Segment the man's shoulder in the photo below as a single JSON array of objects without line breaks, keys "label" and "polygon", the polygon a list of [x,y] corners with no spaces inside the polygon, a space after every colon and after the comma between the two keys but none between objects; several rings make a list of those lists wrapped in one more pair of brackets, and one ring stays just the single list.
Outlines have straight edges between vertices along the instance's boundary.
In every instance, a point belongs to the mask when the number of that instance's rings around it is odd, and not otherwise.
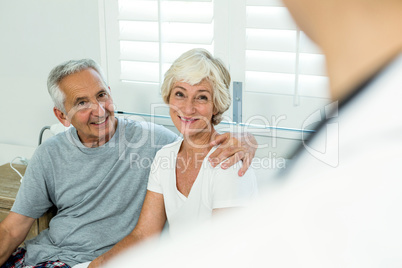
[{"label": "man's shoulder", "polygon": [[36,171],[41,170],[47,170],[48,168],[52,169],[52,164],[61,159],[61,156],[66,152],[70,150],[68,140],[66,136],[66,132],[70,130],[66,130],[65,132],[59,133],[46,139],[46,140],[37,147],[31,159],[26,173],[26,177],[28,173],[28,170],[35,169]]},{"label": "man's shoulder", "polygon": [[177,135],[170,130],[168,129],[164,126],[150,122],[146,121],[139,121],[133,120],[129,118],[120,118],[118,122],[125,126],[125,131],[127,131],[136,135],[139,133],[145,134],[146,133],[150,134],[155,135],[156,140],[161,140],[165,144],[170,143],[176,140],[177,139]]},{"label": "man's shoulder", "polygon": [[144,121],[138,121],[128,118],[119,118],[120,122],[123,122],[126,127],[137,128],[145,129],[151,131],[163,131],[172,132],[165,127],[161,125],[152,122]]},{"label": "man's shoulder", "polygon": [[46,150],[50,148],[53,149],[60,147],[64,147],[67,140],[67,132],[72,131],[69,129],[63,132],[62,132],[50,137],[43,142],[37,149],[37,151]]}]

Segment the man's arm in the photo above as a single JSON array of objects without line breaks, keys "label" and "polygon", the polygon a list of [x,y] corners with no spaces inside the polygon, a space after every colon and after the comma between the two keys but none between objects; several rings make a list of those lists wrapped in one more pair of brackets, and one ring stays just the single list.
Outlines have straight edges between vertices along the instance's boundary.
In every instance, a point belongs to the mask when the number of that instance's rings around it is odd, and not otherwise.
[{"label": "man's arm", "polygon": [[35,219],[16,213],[10,212],[8,216],[0,223],[0,266],[4,264],[17,247],[23,242],[27,235]]},{"label": "man's arm", "polygon": [[243,167],[239,170],[238,175],[243,176],[251,164],[253,158],[258,147],[257,141],[253,135],[247,132],[242,133],[225,133],[217,136],[213,142],[211,142],[211,147],[220,144],[220,146],[209,156],[209,160],[212,166],[216,166],[223,161],[227,159],[222,165],[224,169],[232,166],[240,160],[244,161],[243,162]]},{"label": "man's arm", "polygon": [[157,234],[162,232],[162,230],[166,221],[166,216],[164,203],[162,194],[156,193],[148,190],[145,198],[139,219],[137,224],[133,231],[119,242],[111,249],[91,262],[88,268],[93,268],[101,266],[112,258],[128,248]]}]

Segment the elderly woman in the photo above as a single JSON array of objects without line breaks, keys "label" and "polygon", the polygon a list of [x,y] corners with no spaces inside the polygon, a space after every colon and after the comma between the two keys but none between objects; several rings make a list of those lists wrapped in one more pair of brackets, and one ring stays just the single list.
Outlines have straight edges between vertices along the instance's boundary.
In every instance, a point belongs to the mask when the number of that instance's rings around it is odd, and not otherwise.
[{"label": "elderly woman", "polygon": [[253,170],[249,169],[243,177],[238,177],[238,171],[243,163],[240,161],[229,169],[223,169],[218,166],[213,168],[206,159],[216,148],[209,145],[217,133],[214,127],[221,121],[223,113],[229,108],[231,100],[229,91],[230,79],[230,74],[221,61],[213,57],[210,53],[203,49],[193,49],[180,56],[172,65],[166,73],[162,89],[162,97],[169,106],[171,119],[183,138],[162,148],[156,155],[151,168],[148,185],[148,189],[137,225],[131,234],[118,243],[106,254],[101,256],[102,260],[96,259],[97,263],[105,261],[125,248],[156,234],[160,233],[168,220],[170,234],[174,237],[187,225],[208,221],[216,211],[225,209],[245,206],[250,199],[254,197],[257,191],[256,180]]},{"label": "elderly woman", "polygon": [[[207,158],[216,148],[211,148],[209,144],[217,133],[214,126],[221,122],[223,113],[230,107],[231,101],[229,89],[231,77],[228,71],[220,60],[213,57],[208,51],[201,49],[193,49],[180,56],[166,73],[162,89],[163,100],[169,105],[171,118],[175,126],[184,138],[163,148],[156,155],[148,182],[148,196],[164,207],[161,219],[161,224],[168,218],[170,235],[174,236],[182,230],[182,226],[198,222],[202,222],[209,219],[215,211],[227,208],[244,206],[249,199],[256,193],[256,180],[253,170],[249,170],[243,178],[238,177],[237,172],[241,165],[241,161],[231,168],[224,170],[219,167],[213,168],[209,165]],[[166,168],[168,160],[174,164]],[[157,228],[161,228],[160,224]]]}]

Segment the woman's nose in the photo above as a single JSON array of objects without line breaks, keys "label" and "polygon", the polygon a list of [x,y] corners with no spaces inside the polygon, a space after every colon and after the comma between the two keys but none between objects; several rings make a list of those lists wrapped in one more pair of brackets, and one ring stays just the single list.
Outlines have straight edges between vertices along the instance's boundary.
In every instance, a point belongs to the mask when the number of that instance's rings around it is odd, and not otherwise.
[{"label": "woman's nose", "polygon": [[190,114],[194,113],[195,109],[195,104],[193,100],[194,99],[188,98],[187,98],[184,103],[183,107],[182,108],[184,113],[186,114]]}]

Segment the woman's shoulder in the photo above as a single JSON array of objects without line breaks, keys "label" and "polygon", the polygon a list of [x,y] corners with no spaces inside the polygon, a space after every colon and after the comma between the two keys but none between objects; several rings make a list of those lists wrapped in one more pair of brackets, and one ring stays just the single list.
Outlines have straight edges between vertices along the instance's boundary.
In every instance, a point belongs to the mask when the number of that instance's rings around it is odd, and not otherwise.
[{"label": "woman's shoulder", "polygon": [[181,137],[175,140],[177,141],[175,141],[173,142],[163,146],[157,153],[157,155],[164,155],[173,153],[177,154],[177,153],[180,148],[182,141]]}]

